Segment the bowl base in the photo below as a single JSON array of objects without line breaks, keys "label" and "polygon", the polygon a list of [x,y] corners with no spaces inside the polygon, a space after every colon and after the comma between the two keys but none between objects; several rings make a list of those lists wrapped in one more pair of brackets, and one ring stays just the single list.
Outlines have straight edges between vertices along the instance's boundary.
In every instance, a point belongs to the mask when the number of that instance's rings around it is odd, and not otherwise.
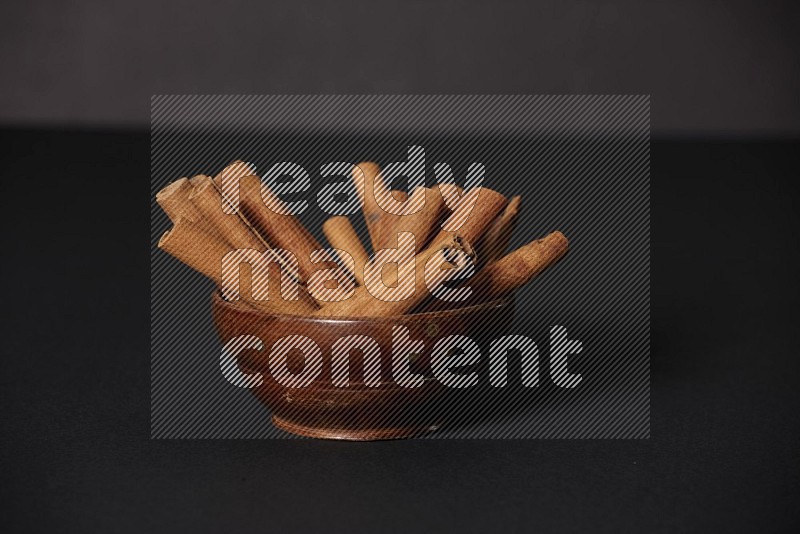
[{"label": "bowl base", "polygon": [[364,428],[360,429],[350,428],[325,428],[302,425],[277,416],[273,414],[272,421],[275,426],[290,433],[306,437],[337,440],[362,441],[370,441],[400,439],[409,438],[437,430],[439,425],[430,425],[384,428]]}]

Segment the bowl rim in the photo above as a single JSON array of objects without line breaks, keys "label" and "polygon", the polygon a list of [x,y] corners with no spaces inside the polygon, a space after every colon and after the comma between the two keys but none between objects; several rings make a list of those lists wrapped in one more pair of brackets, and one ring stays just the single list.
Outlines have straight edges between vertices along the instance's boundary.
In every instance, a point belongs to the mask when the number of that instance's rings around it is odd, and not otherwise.
[{"label": "bowl rim", "polygon": [[404,321],[418,321],[442,319],[484,310],[497,309],[512,305],[514,301],[513,294],[497,299],[459,308],[418,313],[378,317],[372,316],[329,317],[323,316],[268,313],[243,306],[239,303],[224,300],[219,289],[215,287],[211,294],[212,307],[217,306],[262,319],[274,318],[276,319],[318,323],[341,324],[370,322],[381,323]]}]

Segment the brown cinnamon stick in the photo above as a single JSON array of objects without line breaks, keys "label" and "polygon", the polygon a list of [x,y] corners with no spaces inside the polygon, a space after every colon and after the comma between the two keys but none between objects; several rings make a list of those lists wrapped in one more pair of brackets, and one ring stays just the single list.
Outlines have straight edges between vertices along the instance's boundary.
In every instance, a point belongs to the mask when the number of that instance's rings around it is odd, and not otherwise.
[{"label": "brown cinnamon stick", "polygon": [[459,302],[449,302],[431,298],[414,309],[414,312],[430,312],[477,304],[506,296],[533,279],[564,256],[568,250],[568,241],[561,232],[556,231],[543,238],[534,241],[516,250],[483,268],[474,276],[459,286],[461,288],[470,288],[473,292],[468,298]]},{"label": "brown cinnamon stick", "polygon": [[515,196],[509,202],[501,214],[496,217],[476,246],[478,259],[481,266],[485,265],[495,260],[503,255],[507,249],[515,227],[518,218],[521,202],[521,196]]},{"label": "brown cinnamon stick", "polygon": [[[433,188],[416,187],[410,197],[401,191],[389,191],[376,164],[364,161],[352,170],[375,254],[371,260],[347,217],[333,217],[324,223],[323,231],[333,247],[339,250],[349,275],[288,210],[286,204],[261,183],[252,165],[236,160],[213,179],[203,175],[177,180],[160,191],[155,198],[175,225],[160,238],[159,247],[222,286],[235,274],[237,283],[232,292],[246,304],[267,312],[335,316],[392,316],[423,308],[437,310],[449,305],[433,299],[430,293],[443,285],[459,269],[473,265],[486,266],[459,287],[472,289],[472,296],[460,305],[503,297],[532,279],[566,254],[569,243],[561,232],[554,232],[504,256],[520,211],[521,199],[517,195],[509,203],[503,195],[484,187],[465,191],[454,184],[442,184]],[[286,288],[297,290],[285,300]],[[450,210],[437,233],[438,222]],[[476,243],[477,259],[470,243]],[[350,274],[360,285],[354,287]],[[251,266],[241,269],[242,262]]]},{"label": "brown cinnamon stick", "polygon": [[454,265],[442,251],[454,253],[457,262],[463,262],[464,253],[474,262],[474,253],[471,248],[471,240],[478,240],[506,203],[505,196],[486,188],[477,188],[464,194],[458,206],[445,223],[444,227],[457,228],[456,232],[444,230],[440,231],[427,247],[415,256],[413,266],[415,281],[415,289],[410,297],[396,301],[391,300],[392,289],[401,278],[398,272],[384,273],[383,280],[388,289],[384,290],[384,294],[373,295],[368,291],[357,289],[353,297],[335,306],[327,306],[323,314],[330,315],[387,316],[400,315],[416,307],[430,296],[431,292],[447,280],[447,272],[426,280],[426,266],[432,273],[449,265],[460,267],[464,265]]},{"label": "brown cinnamon stick", "polygon": [[[264,255],[265,258],[271,260],[281,266],[281,280],[285,274],[299,283],[297,261],[291,256],[280,254],[271,248],[267,242],[252,229],[248,225],[247,220],[239,214],[228,214],[223,211],[224,200],[212,181],[209,180],[196,187],[190,195],[189,199],[199,215],[208,224],[216,230],[220,239],[236,250],[254,250]],[[298,283],[298,302],[304,302],[303,308],[318,309],[317,305],[302,285]]]},{"label": "brown cinnamon stick", "polygon": [[[173,228],[164,234],[158,244],[160,248],[180,261],[214,281],[217,286],[222,287],[224,282],[223,269],[224,258],[235,249],[222,239],[221,236],[207,231],[208,225],[179,216]],[[240,271],[239,283],[240,293],[243,303],[262,311],[279,314],[312,314],[317,308],[306,300],[287,301],[282,298],[281,285],[277,282],[278,278],[275,274],[281,274],[277,264],[267,279],[276,281],[269,285],[269,299],[253,299],[253,267]]]},{"label": "brown cinnamon stick", "polygon": [[333,256],[323,248],[320,244],[302,224],[297,217],[291,214],[286,204],[263,183],[260,178],[252,173],[255,169],[250,165],[240,161],[236,161],[226,167],[215,179],[215,184],[223,191],[227,199],[235,208],[237,197],[241,213],[259,235],[263,236],[276,251],[286,251],[292,253],[297,263],[297,276],[299,281],[305,283],[309,294],[321,303],[331,299],[333,294],[340,292],[346,295],[352,288],[353,282],[344,270],[338,266]]},{"label": "brown cinnamon stick", "polygon": [[229,202],[235,207],[240,205],[242,213],[258,233],[262,236],[274,247],[292,252],[297,258],[300,280],[305,282],[318,267],[310,258],[312,253],[322,248],[320,244],[295,216],[290,214],[284,202],[264,185],[259,177],[253,174],[253,166],[237,160],[229,165],[215,177],[214,182]]},{"label": "brown cinnamon stick", "polygon": [[470,245],[457,235],[450,235],[447,240],[427,248],[415,256],[414,267],[415,285],[413,294],[409,297],[402,300],[392,300],[387,297],[391,290],[384,290],[384,294],[377,294],[362,306],[355,304],[355,309],[365,316],[388,316],[401,315],[412,309],[429,297],[432,291],[439,287],[450,275],[449,270],[463,268],[466,263],[474,261],[474,253]]},{"label": "brown cinnamon stick", "polygon": [[445,204],[438,187],[425,188],[417,186],[409,197],[403,214],[389,218],[385,226],[381,231],[379,248],[397,245],[397,235],[402,232],[411,232],[415,237],[415,253],[419,252],[426,246],[437,227],[439,221],[445,209]]},{"label": "brown cinnamon stick", "polygon": [[193,189],[193,186],[188,178],[181,178],[171,183],[159,191],[156,195],[156,201],[174,224],[181,215],[185,208],[188,202],[188,198]]},{"label": "brown cinnamon stick", "polygon": [[368,230],[373,251],[378,249],[378,231],[377,224],[381,217],[383,211],[378,205],[375,199],[374,192],[374,184],[376,179],[379,179],[380,168],[375,162],[362,162],[354,166],[352,171],[352,175],[357,195],[361,204],[366,226]]},{"label": "brown cinnamon stick", "polygon": [[567,238],[560,231],[555,231],[544,237],[519,248],[487,266],[467,283],[473,290],[472,301],[494,299],[507,295],[528,282],[560,259],[567,253],[569,245]]},{"label": "brown cinnamon stick", "polygon": [[[402,272],[395,272],[393,276],[383,276],[385,286],[373,289],[374,295],[368,288],[369,282],[357,288],[353,297],[345,301],[326,306],[316,314],[327,316],[389,316],[400,315],[415,307],[429,296],[431,291],[437,287],[447,279],[446,268],[462,268],[467,261],[473,261],[473,252],[469,244],[456,235],[449,235],[447,239],[443,240],[435,247],[430,246],[415,256],[410,266],[401,266]],[[410,295],[400,300],[391,300],[395,297],[397,281],[404,276],[408,276],[412,271],[414,278],[414,288]],[[429,272],[426,278],[426,268]],[[370,275],[365,273],[365,279]]]},{"label": "brown cinnamon stick", "polygon": [[[364,281],[363,275],[364,267],[369,259],[368,255],[363,245],[351,223],[348,217],[342,216],[336,216],[330,218],[323,223],[323,232],[333,248],[344,251],[349,255],[353,263],[351,273],[359,285],[363,287]],[[348,262],[344,259],[342,259],[343,264]]]},{"label": "brown cinnamon stick", "polygon": [[497,215],[505,207],[507,199],[500,193],[484,187],[480,187],[465,192],[454,211],[442,225],[442,230],[433,238],[431,246],[437,246],[441,243],[447,241],[455,232],[468,243],[476,243],[486,230]]},{"label": "brown cinnamon stick", "polygon": [[[397,190],[377,189],[383,182],[376,181],[376,201],[382,211],[375,225],[379,249],[390,245],[396,240],[396,235],[392,232],[401,218],[403,213],[407,210],[409,196],[405,191]],[[394,213],[385,208],[389,206],[399,213]]]},{"label": "brown cinnamon stick", "polygon": [[253,249],[261,251],[265,250],[269,247],[263,239],[248,227],[247,223],[239,215],[224,213],[223,208],[225,201],[212,181],[206,181],[195,187],[188,198],[198,217],[203,219],[215,228],[223,240],[235,249]]},{"label": "brown cinnamon stick", "polygon": [[169,231],[165,232],[159,241],[158,247],[215,282],[219,287],[222,283],[221,260],[232,248],[222,239],[205,231],[200,224],[180,216],[175,222],[174,226]]}]

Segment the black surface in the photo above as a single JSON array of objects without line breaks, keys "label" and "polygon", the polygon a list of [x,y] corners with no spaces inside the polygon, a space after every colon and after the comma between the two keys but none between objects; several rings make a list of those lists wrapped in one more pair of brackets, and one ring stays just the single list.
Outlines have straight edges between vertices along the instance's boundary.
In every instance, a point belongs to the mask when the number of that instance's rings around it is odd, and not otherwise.
[{"label": "black surface", "polygon": [[110,532],[314,530],[341,531],[643,531],[792,531],[800,524],[798,477],[798,341],[797,303],[798,241],[793,180],[797,173],[797,143],[654,143],[652,150],[652,385],[651,440],[632,441],[411,441],[358,444],[315,441],[153,441],[149,440],[148,253],[148,135],[142,134],[6,131],[0,135],[4,156],[2,163],[3,334],[1,491],[4,531]]}]

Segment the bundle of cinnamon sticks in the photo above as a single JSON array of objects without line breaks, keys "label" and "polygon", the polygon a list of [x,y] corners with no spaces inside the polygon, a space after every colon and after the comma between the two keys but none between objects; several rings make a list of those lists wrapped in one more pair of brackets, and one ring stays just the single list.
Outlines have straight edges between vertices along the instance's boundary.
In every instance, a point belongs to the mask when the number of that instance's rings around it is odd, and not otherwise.
[{"label": "bundle of cinnamon sticks", "polygon": [[353,180],[369,234],[369,247],[365,246],[347,216],[333,216],[321,228],[331,247],[323,247],[273,191],[257,175],[253,165],[235,160],[214,177],[202,175],[177,180],[160,191],[155,199],[174,224],[159,240],[158,247],[217,283],[225,298],[267,313],[339,317],[388,316],[472,305],[506,296],[558,261],[568,250],[568,240],[558,230],[506,254],[521,208],[520,196],[509,199],[485,186],[465,191],[453,184],[419,187],[409,192],[390,190],[375,163],[363,162],[353,167]]}]

